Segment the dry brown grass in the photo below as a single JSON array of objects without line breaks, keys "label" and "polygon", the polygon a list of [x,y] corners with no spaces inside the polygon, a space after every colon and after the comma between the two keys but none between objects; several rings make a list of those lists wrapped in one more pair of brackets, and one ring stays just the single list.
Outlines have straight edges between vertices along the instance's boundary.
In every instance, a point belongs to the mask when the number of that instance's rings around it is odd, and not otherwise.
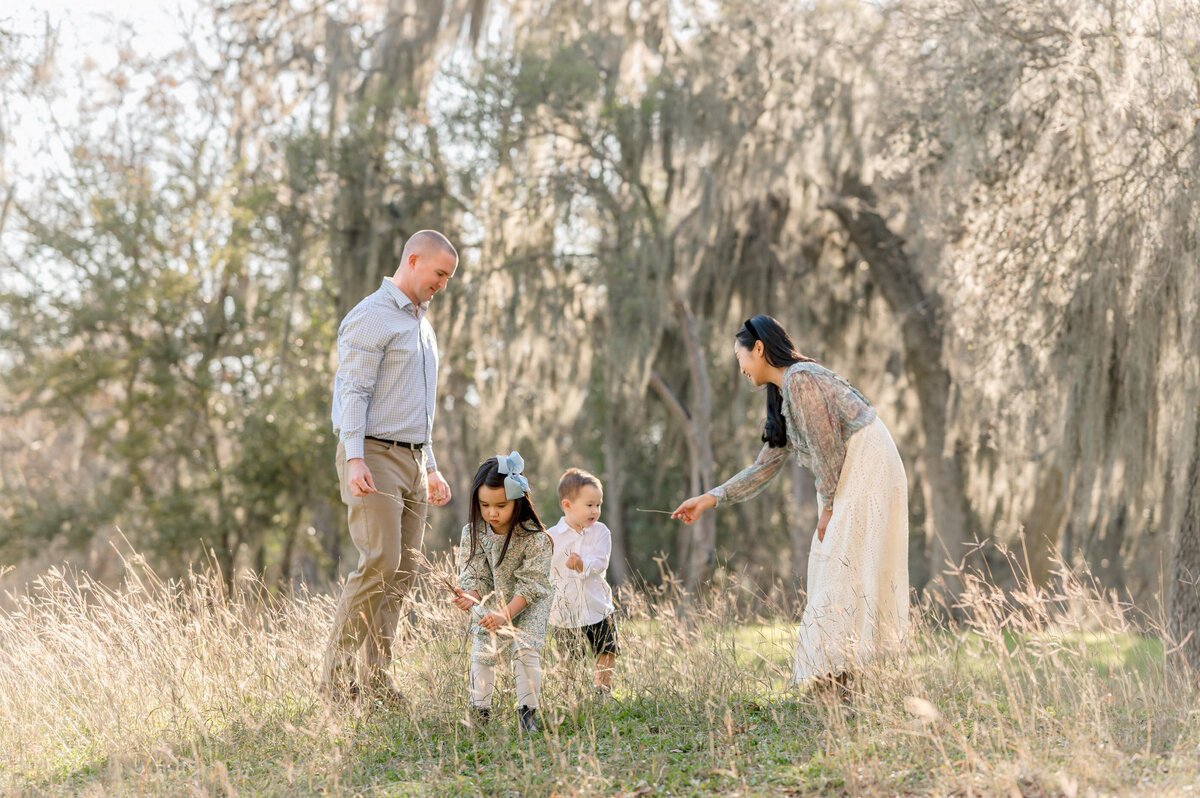
[{"label": "dry brown grass", "polygon": [[[49,570],[0,619],[0,788],[12,793],[152,794],[615,794],[698,795],[704,794],[989,795],[1187,794],[1200,779],[1200,729],[1196,683],[1173,670],[1152,622],[1131,622],[1131,610],[1071,579],[1057,596],[1009,595],[969,578],[962,624],[940,628],[928,607],[917,613],[906,657],[882,663],[859,678],[850,705],[786,691],[792,620],[746,613],[748,592],[736,585],[688,607],[673,587],[625,594],[620,628],[625,652],[618,662],[617,702],[593,703],[586,670],[548,657],[543,698],[546,733],[534,742],[518,737],[504,711],[485,733],[463,726],[467,645],[461,614],[445,602],[445,589],[429,580],[416,590],[395,671],[415,701],[403,712],[376,706],[327,707],[318,696],[316,675],[334,603],[327,594],[268,595],[250,586],[230,598],[212,573],[196,573],[181,581],[162,581],[133,558],[122,586],[110,589],[78,573]],[[497,708],[511,702],[511,686],[502,686]]]}]

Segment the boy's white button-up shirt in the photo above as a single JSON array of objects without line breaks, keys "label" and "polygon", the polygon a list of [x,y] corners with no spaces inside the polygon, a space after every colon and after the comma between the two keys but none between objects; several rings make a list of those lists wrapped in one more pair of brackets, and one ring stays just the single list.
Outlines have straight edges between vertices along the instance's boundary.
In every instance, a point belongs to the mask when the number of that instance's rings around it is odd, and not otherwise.
[{"label": "boy's white button-up shirt", "polygon": [[[549,620],[553,626],[571,628],[592,625],[602,620],[614,611],[612,593],[605,577],[611,554],[611,532],[603,523],[597,522],[578,532],[569,527],[564,516],[556,525],[547,530],[554,544],[551,573],[556,592]],[[583,564],[583,572],[578,572],[565,566],[571,553],[579,554]]]}]

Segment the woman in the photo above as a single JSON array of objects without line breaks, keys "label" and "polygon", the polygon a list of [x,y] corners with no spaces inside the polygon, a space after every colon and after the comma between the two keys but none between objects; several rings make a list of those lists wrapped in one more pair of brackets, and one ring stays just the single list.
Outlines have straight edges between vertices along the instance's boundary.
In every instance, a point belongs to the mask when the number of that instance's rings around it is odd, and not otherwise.
[{"label": "woman", "polygon": [[797,635],[792,684],[801,685],[813,679],[845,688],[849,677],[879,651],[899,644],[908,621],[908,525],[906,473],[894,443],[870,403],[844,379],[797,352],[787,332],[771,316],[759,315],[746,321],[737,334],[734,352],[741,371],[755,386],[767,385],[767,419],[762,440],[766,443],[753,464],[710,492],[685,500],[671,516],[691,525],[707,509],[752,498],[780,471],[790,452],[815,473],[820,514],[808,561],[808,598]]}]

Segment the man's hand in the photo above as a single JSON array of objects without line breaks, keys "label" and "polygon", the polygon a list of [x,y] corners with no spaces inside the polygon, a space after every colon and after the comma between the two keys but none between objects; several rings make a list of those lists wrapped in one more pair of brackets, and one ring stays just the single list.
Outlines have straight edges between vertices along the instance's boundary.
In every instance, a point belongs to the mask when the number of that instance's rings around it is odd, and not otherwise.
[{"label": "man's hand", "polygon": [[495,631],[500,628],[509,624],[510,620],[505,613],[494,611],[487,614],[480,622],[480,626],[489,631]]},{"label": "man's hand", "polygon": [[819,520],[817,530],[818,541],[823,543],[827,526],[832,516],[832,508],[827,508],[822,511]]},{"label": "man's hand", "polygon": [[427,472],[427,478],[429,490],[429,503],[438,506],[444,506],[450,501],[451,495],[450,487],[439,471],[436,470]]},{"label": "man's hand", "polygon": [[371,472],[362,458],[347,459],[346,466],[346,479],[353,496],[360,497],[376,492]]},{"label": "man's hand", "polygon": [[565,563],[566,567],[580,573],[584,570],[583,562],[578,553],[573,552],[568,557]]}]

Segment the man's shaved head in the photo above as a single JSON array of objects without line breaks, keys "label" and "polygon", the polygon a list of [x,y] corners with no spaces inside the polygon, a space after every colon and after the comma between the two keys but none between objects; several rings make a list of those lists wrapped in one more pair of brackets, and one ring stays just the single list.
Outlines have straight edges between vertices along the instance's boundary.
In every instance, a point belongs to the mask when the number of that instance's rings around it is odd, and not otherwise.
[{"label": "man's shaved head", "polygon": [[407,239],[401,257],[401,262],[406,263],[411,255],[428,256],[443,255],[453,258],[456,263],[458,259],[458,253],[450,242],[442,233],[432,230],[420,230]]},{"label": "man's shaved head", "polygon": [[434,294],[445,288],[447,282],[457,270],[458,255],[452,244],[442,233],[432,230],[421,230],[410,237],[405,243],[401,259],[391,281],[404,292],[415,305],[422,305],[430,301]]}]

